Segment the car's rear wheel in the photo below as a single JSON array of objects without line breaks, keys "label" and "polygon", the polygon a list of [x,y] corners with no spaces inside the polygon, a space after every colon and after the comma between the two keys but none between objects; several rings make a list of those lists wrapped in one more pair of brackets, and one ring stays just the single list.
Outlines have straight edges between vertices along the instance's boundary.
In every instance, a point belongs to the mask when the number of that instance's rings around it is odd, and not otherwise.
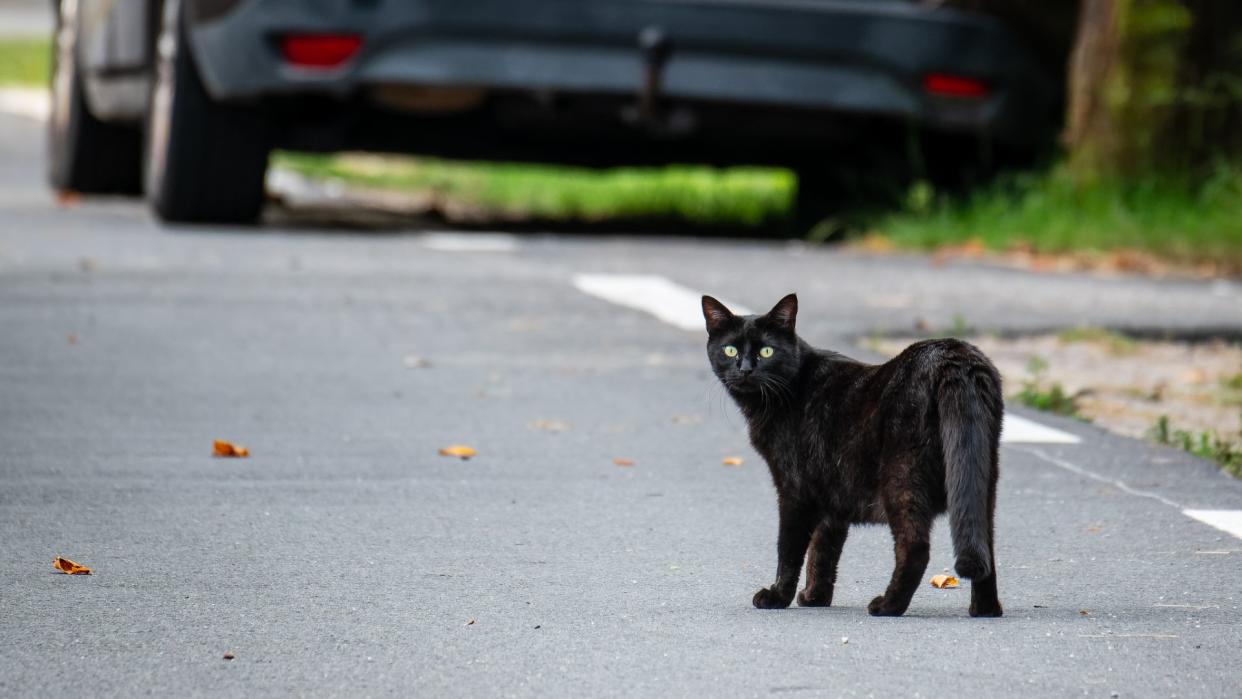
[{"label": "car's rear wheel", "polygon": [[252,223],[259,217],[264,199],[264,184],[270,145],[267,123],[261,110],[255,106],[224,104],[214,101],[205,90],[187,44],[186,31],[178,1],[167,1],[156,46],[156,64],[147,123],[146,154],[146,190],[153,209],[161,219],[171,222],[191,222]]},{"label": "car's rear wheel", "polygon": [[58,4],[52,60],[52,107],[48,126],[49,168],[48,174],[51,186],[58,190],[71,190],[84,193],[108,193],[141,194],[142,141],[140,127],[106,123],[96,118],[91,112],[86,98],[84,80],[78,59],[77,40],[78,31],[77,0],[64,0]]}]

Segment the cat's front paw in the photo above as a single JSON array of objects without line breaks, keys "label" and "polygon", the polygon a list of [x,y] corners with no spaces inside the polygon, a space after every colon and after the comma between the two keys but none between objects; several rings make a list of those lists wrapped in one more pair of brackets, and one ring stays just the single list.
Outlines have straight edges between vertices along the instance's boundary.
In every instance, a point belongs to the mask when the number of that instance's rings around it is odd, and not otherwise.
[{"label": "cat's front paw", "polygon": [[831,592],[825,595],[815,593],[808,588],[801,591],[797,594],[797,602],[799,606],[810,607],[826,607],[831,606],[832,600]]},{"label": "cat's front paw", "polygon": [[904,606],[898,607],[891,604],[885,596],[881,595],[873,599],[868,606],[868,611],[871,616],[901,616],[907,608]]},{"label": "cat's front paw", "polygon": [[792,601],[792,595],[784,595],[772,588],[762,588],[754,596],[752,602],[755,607],[761,609],[783,609],[788,607]]}]

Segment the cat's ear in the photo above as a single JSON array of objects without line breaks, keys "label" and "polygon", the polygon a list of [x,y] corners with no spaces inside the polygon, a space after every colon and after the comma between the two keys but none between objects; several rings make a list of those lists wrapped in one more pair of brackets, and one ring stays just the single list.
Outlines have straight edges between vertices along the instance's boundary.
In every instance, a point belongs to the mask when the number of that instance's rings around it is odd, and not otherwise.
[{"label": "cat's ear", "polygon": [[770,322],[792,333],[795,331],[795,324],[798,307],[798,302],[796,294],[790,293],[780,300],[768,313],[766,317]]},{"label": "cat's ear", "polygon": [[726,327],[733,321],[735,317],[732,312],[719,301],[711,296],[704,295],[702,298],[702,308],[708,333],[711,334]]}]

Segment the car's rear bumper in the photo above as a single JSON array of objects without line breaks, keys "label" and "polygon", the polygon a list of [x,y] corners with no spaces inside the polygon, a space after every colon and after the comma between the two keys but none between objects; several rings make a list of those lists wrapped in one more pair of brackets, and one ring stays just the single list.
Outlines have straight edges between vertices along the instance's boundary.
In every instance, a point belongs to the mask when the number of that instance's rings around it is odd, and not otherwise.
[{"label": "car's rear bumper", "polygon": [[[1053,88],[1002,24],[986,17],[898,2],[685,0],[562,0],[520,3],[509,0],[414,0],[367,5],[346,0],[325,0],[314,3],[273,3],[243,0],[232,11],[192,27],[191,43],[206,86],[217,99],[247,99],[277,95],[316,94],[345,98],[375,86],[479,87],[489,91],[524,91],[543,94],[637,96],[645,89],[647,64],[637,38],[646,29],[657,28],[672,46],[659,77],[658,94],[662,100],[789,108],[893,117],[936,129],[983,132],[999,140],[1021,142],[1047,127]],[[279,38],[294,33],[351,32],[363,37],[362,48],[346,65],[330,71],[302,69],[286,64],[279,49]],[[922,81],[931,72],[970,77],[988,85],[987,96],[968,99],[938,97],[925,92]]]}]

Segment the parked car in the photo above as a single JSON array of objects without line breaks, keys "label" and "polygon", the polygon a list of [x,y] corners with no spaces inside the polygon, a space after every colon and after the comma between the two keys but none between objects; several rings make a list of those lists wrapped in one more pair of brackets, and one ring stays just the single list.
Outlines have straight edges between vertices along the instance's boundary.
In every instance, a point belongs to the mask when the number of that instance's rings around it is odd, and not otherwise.
[{"label": "parked car", "polygon": [[877,130],[962,138],[964,143],[1028,148],[1047,136],[1055,121],[1056,83],[999,19],[910,0],[507,0],[58,0],[49,168],[53,186],[87,192],[145,193],[158,217],[171,222],[251,222],[260,215],[269,153],[276,148],[314,151],[373,150],[492,160],[506,159],[598,165],[686,162],[781,165],[809,174],[845,149],[865,147]]}]

